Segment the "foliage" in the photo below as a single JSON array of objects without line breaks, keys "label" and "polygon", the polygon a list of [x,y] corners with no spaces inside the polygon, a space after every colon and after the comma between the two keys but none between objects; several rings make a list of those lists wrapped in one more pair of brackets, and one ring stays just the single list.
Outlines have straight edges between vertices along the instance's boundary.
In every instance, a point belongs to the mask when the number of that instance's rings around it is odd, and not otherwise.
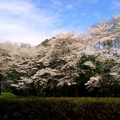
[{"label": "foliage", "polygon": [[15,98],[18,97],[12,93],[8,92],[5,92],[0,95],[0,99],[3,98],[5,99],[8,98],[6,99]]},{"label": "foliage", "polygon": [[77,90],[78,92],[78,96],[87,96],[88,93],[85,88],[85,84],[90,78],[90,77],[94,76],[95,72],[95,61],[96,63],[95,59],[96,59],[94,55],[87,55],[83,54],[80,58],[80,59],[77,64],[77,69],[78,67],[77,71],[79,76],[76,77],[75,81],[77,82],[78,86]]},{"label": "foliage", "polygon": [[50,45],[49,43],[48,45],[49,39],[44,40],[40,45],[37,46],[40,46],[41,45],[46,47]]},{"label": "foliage", "polygon": [[119,27],[120,29],[120,14],[116,15],[114,15],[112,19],[108,20],[105,20],[95,25],[91,28],[90,27],[89,32],[91,36],[91,39],[94,41],[91,41],[91,46],[92,44],[95,48],[102,49],[102,51],[106,52],[107,53],[112,54],[110,53],[114,54],[116,50],[118,50],[120,46],[120,39],[119,41],[120,35],[119,37],[120,32]]},{"label": "foliage", "polygon": [[22,43],[21,45],[13,44],[9,42],[4,43],[0,43],[0,78],[1,84],[0,82],[1,91],[4,92],[8,91],[13,93],[17,95],[30,96],[30,95],[41,96],[63,97],[68,96],[68,97],[85,96],[120,96],[120,49],[119,51],[120,43],[120,14],[113,16],[113,18],[109,20],[105,20],[95,25],[89,29],[87,33],[76,34],[72,31],[66,34],[60,34],[50,39],[47,39],[38,45],[37,47]]},{"label": "foliage", "polygon": [[[120,90],[120,86],[119,82],[120,80],[120,76],[119,71],[120,73],[119,64],[118,62],[117,64],[115,60],[111,58],[100,61],[99,57],[103,57],[100,55],[87,55],[83,54],[81,57],[77,67],[78,67],[78,73],[80,75],[76,78],[76,82],[77,82],[79,87],[79,91],[78,92],[84,91],[87,93],[89,92],[85,91],[85,89],[86,86],[89,91],[91,93],[86,95],[90,96],[88,95],[97,96],[116,96],[120,96],[119,92]],[[104,58],[106,57],[104,54]]]},{"label": "foliage", "polygon": [[1,112],[0,117],[1,120],[14,119],[26,119],[33,120],[31,119],[42,120],[56,120],[68,119],[72,120],[76,119],[76,120],[80,119],[89,120],[96,120],[107,119],[105,120],[112,119],[120,119],[120,99],[118,98],[15,98],[13,99],[0,99],[0,108]]}]

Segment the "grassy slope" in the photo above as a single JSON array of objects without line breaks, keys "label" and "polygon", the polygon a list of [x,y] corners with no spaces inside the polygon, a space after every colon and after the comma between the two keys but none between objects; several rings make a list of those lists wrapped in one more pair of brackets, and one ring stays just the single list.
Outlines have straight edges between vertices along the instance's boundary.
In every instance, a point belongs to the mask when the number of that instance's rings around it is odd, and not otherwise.
[{"label": "grassy slope", "polygon": [[16,98],[17,96],[9,92],[5,92],[1,94],[0,97],[1,98]]}]

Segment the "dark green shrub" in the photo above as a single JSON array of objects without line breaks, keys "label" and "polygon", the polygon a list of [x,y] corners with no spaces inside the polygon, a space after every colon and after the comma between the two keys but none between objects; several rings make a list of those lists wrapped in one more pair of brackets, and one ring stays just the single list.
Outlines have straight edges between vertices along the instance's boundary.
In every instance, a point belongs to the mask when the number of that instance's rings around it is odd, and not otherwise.
[{"label": "dark green shrub", "polygon": [[1,98],[16,98],[17,96],[12,93],[8,92],[5,92],[1,94],[0,97]]},{"label": "dark green shrub", "polygon": [[120,119],[120,99],[118,98],[114,99],[116,98],[21,98],[17,99],[0,99],[0,112],[1,110],[0,116],[0,120],[6,120],[10,119],[15,120],[17,119],[22,120],[27,120],[27,119],[31,120],[35,119],[33,120],[116,120]]}]

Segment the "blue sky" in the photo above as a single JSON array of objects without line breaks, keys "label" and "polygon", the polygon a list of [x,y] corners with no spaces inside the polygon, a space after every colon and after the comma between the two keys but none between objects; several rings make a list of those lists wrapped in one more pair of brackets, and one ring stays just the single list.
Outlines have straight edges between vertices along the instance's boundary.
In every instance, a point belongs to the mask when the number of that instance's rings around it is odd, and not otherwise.
[{"label": "blue sky", "polygon": [[82,32],[87,31],[87,29],[96,23],[97,23],[105,19],[108,19],[112,17],[112,16],[120,13],[120,1],[118,0],[0,0],[0,42],[8,41],[20,43],[29,43],[32,45],[36,45],[48,38],[48,39],[57,35],[58,34],[62,33],[66,33],[73,30],[77,33],[81,33]]}]

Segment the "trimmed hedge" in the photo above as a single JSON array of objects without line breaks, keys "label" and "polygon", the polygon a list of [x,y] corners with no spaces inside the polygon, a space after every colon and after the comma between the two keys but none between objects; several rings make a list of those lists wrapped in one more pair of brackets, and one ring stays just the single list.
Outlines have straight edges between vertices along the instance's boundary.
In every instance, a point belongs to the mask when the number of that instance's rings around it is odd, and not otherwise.
[{"label": "trimmed hedge", "polygon": [[0,99],[0,120],[24,120],[116,120],[120,119],[120,99],[118,98],[15,98],[11,99]]}]

